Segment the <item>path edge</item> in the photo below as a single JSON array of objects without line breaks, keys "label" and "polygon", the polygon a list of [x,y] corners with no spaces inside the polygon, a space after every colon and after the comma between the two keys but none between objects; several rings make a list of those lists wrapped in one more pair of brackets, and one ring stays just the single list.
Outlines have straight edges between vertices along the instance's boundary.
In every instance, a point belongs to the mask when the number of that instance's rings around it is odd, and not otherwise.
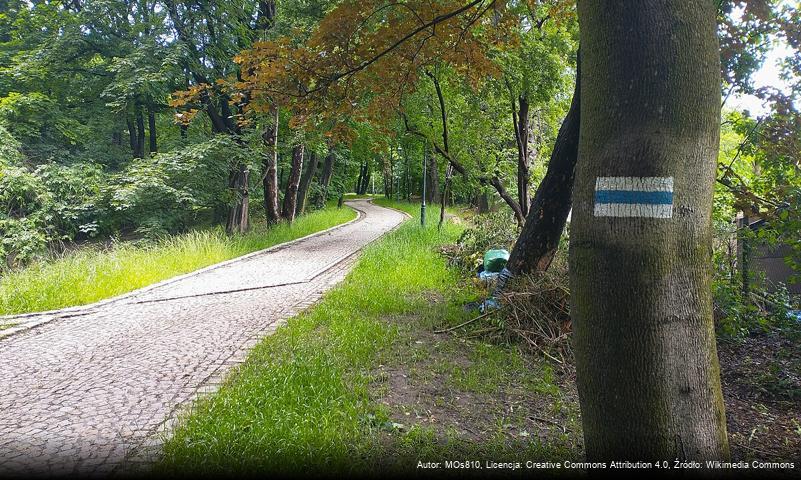
[{"label": "path edge", "polygon": [[[200,382],[191,395],[183,401],[174,405],[164,420],[158,425],[137,445],[133,447],[120,464],[116,466],[109,476],[113,478],[126,478],[147,475],[157,456],[161,455],[160,449],[163,444],[172,434],[184,415],[190,415],[196,402],[218,392],[232,373],[246,361],[252,349],[265,338],[274,334],[291,319],[307,311],[323,300],[328,292],[327,290],[314,295],[312,299],[296,303],[292,307],[295,311],[289,316],[277,320],[245,342],[233,353],[225,361],[222,365]],[[320,274],[327,273],[341,265],[351,262],[350,269],[358,264],[359,258],[366,248],[399,229],[409,220],[414,219],[413,215],[396,208],[374,204],[372,198],[363,199],[376,206],[397,212],[406,218],[381,235],[350,254],[331,265]],[[156,454],[152,451],[154,447],[160,451]],[[343,279],[348,277],[349,271]]]},{"label": "path edge", "polygon": [[[112,297],[87,304],[46,311],[6,315],[0,315],[0,323],[12,323],[16,320],[32,319],[38,317],[46,317],[39,321],[32,320],[4,330],[0,330],[0,342],[16,334],[28,331],[39,326],[60,318],[65,318],[87,314],[96,308],[142,294],[154,289],[241,261],[287,247],[291,245],[317,236],[326,234],[332,231],[360,221],[365,217],[365,213],[353,206],[347,204],[353,201],[349,201],[345,204],[357,213],[356,218],[344,223],[263,249],[201,268],[187,273],[176,276]],[[373,199],[368,199],[371,203]]]}]

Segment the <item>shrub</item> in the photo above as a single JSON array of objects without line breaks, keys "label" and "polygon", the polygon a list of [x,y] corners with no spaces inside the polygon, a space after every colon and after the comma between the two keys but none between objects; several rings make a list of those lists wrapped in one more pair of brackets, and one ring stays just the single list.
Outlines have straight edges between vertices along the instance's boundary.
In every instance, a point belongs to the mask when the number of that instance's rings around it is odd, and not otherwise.
[{"label": "shrub", "polygon": [[505,210],[475,216],[472,220],[472,225],[465,230],[454,245],[445,252],[450,258],[452,264],[466,271],[475,271],[483,261],[483,256],[486,251],[493,248],[511,249],[519,233],[519,229],[511,213]]}]

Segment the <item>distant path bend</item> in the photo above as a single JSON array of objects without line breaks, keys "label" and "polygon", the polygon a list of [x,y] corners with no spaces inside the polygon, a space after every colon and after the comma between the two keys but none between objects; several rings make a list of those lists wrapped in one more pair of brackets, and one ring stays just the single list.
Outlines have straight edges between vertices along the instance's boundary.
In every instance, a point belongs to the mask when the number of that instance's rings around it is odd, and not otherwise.
[{"label": "distant path bend", "polygon": [[120,469],[129,470],[148,463],[159,450],[159,438],[169,430],[176,410],[199,395],[215,390],[227,371],[242,361],[250,348],[262,337],[273,332],[281,323],[318,299],[327,290],[345,277],[362,248],[400,224],[406,217],[402,213],[361,200],[346,202],[362,214],[358,220],[318,235],[252,255],[152,288],[146,288],[111,302],[53,313],[48,322],[0,340],[0,476],[60,475],[103,476]]}]

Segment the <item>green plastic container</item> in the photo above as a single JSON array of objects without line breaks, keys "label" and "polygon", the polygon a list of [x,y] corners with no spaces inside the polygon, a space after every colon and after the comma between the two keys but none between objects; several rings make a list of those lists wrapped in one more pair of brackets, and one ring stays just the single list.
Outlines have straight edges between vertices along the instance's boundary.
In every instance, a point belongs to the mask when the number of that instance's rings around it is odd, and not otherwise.
[{"label": "green plastic container", "polygon": [[508,261],[510,255],[508,251],[504,249],[491,249],[486,252],[484,256],[484,270],[488,272],[498,272],[502,271]]}]

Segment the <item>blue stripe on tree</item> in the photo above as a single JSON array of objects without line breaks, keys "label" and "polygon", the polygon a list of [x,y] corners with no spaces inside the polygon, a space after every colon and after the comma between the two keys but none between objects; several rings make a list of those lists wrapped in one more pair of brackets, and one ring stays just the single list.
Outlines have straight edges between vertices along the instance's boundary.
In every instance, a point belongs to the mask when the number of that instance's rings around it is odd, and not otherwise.
[{"label": "blue stripe on tree", "polygon": [[673,203],[673,193],[666,191],[655,191],[651,192],[643,191],[611,190],[600,190],[595,192],[595,202],[605,204],[650,204],[654,205],[665,204],[669,205]]}]

